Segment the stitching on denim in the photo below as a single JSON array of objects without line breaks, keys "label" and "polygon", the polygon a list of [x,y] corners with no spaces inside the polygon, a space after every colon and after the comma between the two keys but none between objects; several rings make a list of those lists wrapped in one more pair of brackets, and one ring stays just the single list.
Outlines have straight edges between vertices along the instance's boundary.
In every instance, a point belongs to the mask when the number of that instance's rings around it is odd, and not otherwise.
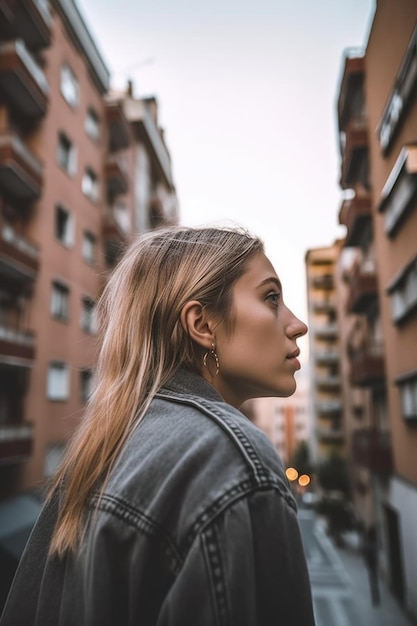
[{"label": "stitching on denim", "polygon": [[220,626],[229,624],[228,616],[229,612],[227,603],[226,586],[223,561],[221,552],[217,536],[213,527],[208,527],[205,531],[201,538],[203,543],[206,560],[210,576],[211,587],[214,595],[215,602],[214,602],[217,619],[216,623]]},{"label": "stitching on denim", "polygon": [[296,507],[292,499],[287,493],[282,491],[282,489],[278,483],[272,481],[268,484],[259,485],[250,479],[241,482],[225,492],[218,498],[197,517],[189,530],[184,540],[184,545],[180,547],[184,558],[198,534],[211,524],[221,513],[238,501],[254,493],[271,490],[276,491],[296,514]]},{"label": "stitching on denim", "polygon": [[[173,394],[158,392],[156,397],[170,401],[171,400],[178,403],[190,405],[200,409],[205,414],[210,417],[227,433],[241,451],[248,464],[252,469],[253,474],[260,485],[267,485],[271,483],[271,474],[265,469],[251,443],[245,434],[233,420],[223,411],[218,410],[213,404],[202,399],[196,399],[189,397],[178,396]],[[274,477],[273,481],[277,481],[277,477]]]},{"label": "stitching on denim", "polygon": [[168,561],[169,567],[172,572],[176,574],[180,571],[183,563],[183,559],[175,543],[162,527],[153,519],[140,510],[134,507],[125,501],[110,494],[105,493],[100,496],[94,493],[90,499],[91,506],[98,509],[106,512],[116,517],[128,525],[140,531],[149,536],[155,537],[158,536]]}]

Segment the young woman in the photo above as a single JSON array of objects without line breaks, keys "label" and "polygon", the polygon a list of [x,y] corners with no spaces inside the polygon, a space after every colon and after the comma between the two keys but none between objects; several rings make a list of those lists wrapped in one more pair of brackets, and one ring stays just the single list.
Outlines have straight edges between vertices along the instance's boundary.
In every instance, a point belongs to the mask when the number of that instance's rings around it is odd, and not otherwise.
[{"label": "young woman", "polygon": [[269,440],[238,410],[244,401],[257,396],[289,396],[297,387],[293,376],[299,368],[297,341],[308,329],[284,304],[280,282],[258,239],[236,229],[179,227],[154,231],[137,238],[124,255],[105,288],[100,307],[102,334],[93,392],[85,418],[52,484],[50,495],[21,560],[0,625],[5,626],[49,625],[232,626],[309,626],[314,624],[309,582],[296,513],[296,505],[288,486],[281,462]]}]

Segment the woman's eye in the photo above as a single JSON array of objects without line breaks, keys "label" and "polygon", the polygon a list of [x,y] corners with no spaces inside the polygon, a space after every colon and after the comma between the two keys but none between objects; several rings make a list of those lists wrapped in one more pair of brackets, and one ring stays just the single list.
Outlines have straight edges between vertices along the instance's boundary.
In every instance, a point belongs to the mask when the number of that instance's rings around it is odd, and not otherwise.
[{"label": "woman's eye", "polygon": [[272,292],[267,295],[266,299],[270,302],[275,306],[278,306],[281,295],[279,292]]}]

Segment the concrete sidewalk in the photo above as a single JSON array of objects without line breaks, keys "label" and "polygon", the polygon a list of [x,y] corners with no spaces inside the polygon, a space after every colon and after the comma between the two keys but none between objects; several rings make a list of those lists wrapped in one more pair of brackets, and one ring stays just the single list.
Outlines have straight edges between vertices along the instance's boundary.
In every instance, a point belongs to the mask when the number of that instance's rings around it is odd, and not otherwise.
[{"label": "concrete sidewalk", "polygon": [[[350,580],[352,599],[357,617],[356,626],[415,626],[415,622],[408,617],[391,592],[383,579],[379,578],[380,603],[377,607],[372,605],[368,572],[359,550],[359,544],[356,534],[351,534],[346,537],[345,547],[339,549],[332,541],[335,557],[339,560]],[[323,528],[317,527],[318,533],[325,532]]]}]

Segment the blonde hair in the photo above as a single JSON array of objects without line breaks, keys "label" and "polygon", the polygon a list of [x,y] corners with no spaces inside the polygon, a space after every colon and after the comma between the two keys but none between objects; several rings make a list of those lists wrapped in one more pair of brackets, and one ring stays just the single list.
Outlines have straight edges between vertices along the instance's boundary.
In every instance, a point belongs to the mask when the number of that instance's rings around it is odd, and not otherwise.
[{"label": "blonde hair", "polygon": [[50,497],[62,488],[62,502],[50,550],[59,555],[76,548],[82,535],[87,500],[95,489],[103,490],[109,474],[125,442],[145,412],[158,389],[163,386],[181,365],[201,373],[201,354],[187,334],[180,321],[181,310],[189,300],[198,300],[209,313],[227,320],[231,307],[231,293],[234,283],[245,271],[248,261],[254,254],[264,249],[260,240],[239,229],[172,227],[150,232],[136,238],[126,251],[110,277],[98,306],[101,343],[96,369],[94,389],[88,404],[85,420],[73,439],[51,486]]}]

